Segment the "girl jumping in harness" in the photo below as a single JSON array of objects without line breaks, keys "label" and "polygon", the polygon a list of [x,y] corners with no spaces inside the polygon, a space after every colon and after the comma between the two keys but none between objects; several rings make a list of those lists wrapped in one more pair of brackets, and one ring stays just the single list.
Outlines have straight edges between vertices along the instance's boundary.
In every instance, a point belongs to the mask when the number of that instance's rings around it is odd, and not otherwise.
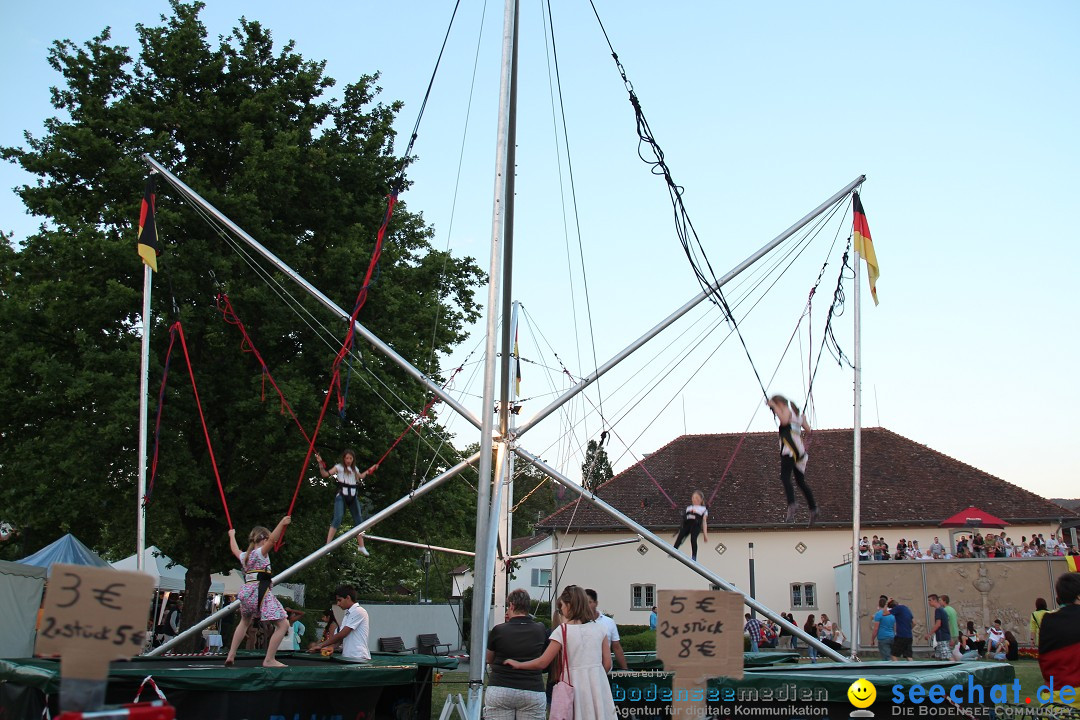
[{"label": "girl jumping in harness", "polygon": [[791,478],[793,473],[797,485],[807,500],[809,511],[809,525],[813,527],[818,515],[818,509],[811,490],[805,480],[805,471],[808,458],[802,438],[802,432],[810,432],[809,425],[795,404],[780,395],[775,395],[766,402],[779,422],[779,430],[781,453],[781,463],[780,474],[788,505],[785,522],[793,522],[797,505]]},{"label": "girl jumping in harness", "polygon": [[[321,477],[326,478],[332,475],[336,476],[337,492],[334,502],[334,511],[326,542],[328,544],[333,540],[343,520],[345,507],[349,509],[355,526],[362,522],[362,515],[357,491],[363,486],[362,481],[378,468],[377,464],[360,473],[355,466],[356,452],[350,448],[346,448],[339,463],[328,469],[319,453],[315,454]],[[362,533],[358,538],[359,551],[366,556],[370,555],[364,544]]]},{"label": "girl jumping in harness", "polygon": [[246,552],[241,552],[236,540],[234,528],[229,530],[231,552],[240,560],[245,576],[245,582],[237,596],[240,602],[241,620],[237,626],[225,662],[225,666],[233,666],[238,649],[253,621],[260,620],[273,623],[274,631],[267,644],[267,651],[262,665],[266,667],[286,667],[274,658],[288,628],[285,610],[280,602],[269,589],[271,576],[269,553],[292,519],[285,515],[272,532],[261,526],[255,527],[249,535],[249,545]]},{"label": "girl jumping in harness", "polygon": [[708,511],[704,504],[704,497],[701,491],[697,490],[692,493],[692,503],[686,508],[682,525],[674,544],[676,550],[689,534],[692,553],[692,559],[696,562],[698,547],[697,540],[699,533],[703,536],[703,541],[708,542],[708,536],[707,521]]}]

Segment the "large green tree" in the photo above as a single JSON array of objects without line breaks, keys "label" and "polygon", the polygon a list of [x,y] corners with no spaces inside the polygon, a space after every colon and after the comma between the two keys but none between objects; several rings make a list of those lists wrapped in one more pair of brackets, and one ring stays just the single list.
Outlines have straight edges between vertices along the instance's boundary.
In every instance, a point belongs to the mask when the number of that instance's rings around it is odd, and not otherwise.
[{"label": "large green tree", "polygon": [[[63,79],[51,93],[57,115],[20,147],[2,148],[2,156],[37,176],[37,183],[17,189],[28,210],[46,221],[27,238],[2,237],[0,247],[0,326],[0,508],[21,531],[19,551],[30,552],[68,529],[115,557],[134,551],[141,265],[135,252],[136,221],[147,169],[139,157],[148,152],[344,308],[351,309],[368,263],[390,189],[406,163],[395,155],[392,122],[401,105],[377,101],[376,75],[363,75],[332,98],[323,63],[305,60],[290,43],[279,47],[260,23],[241,19],[231,34],[212,41],[199,17],[203,4],[175,1],[158,26],[138,26],[138,53],[112,43],[108,29],[88,42],[56,41],[47,60]],[[172,322],[182,322],[231,516],[241,540],[255,524],[272,526],[287,509],[305,456],[305,440],[271,394],[264,402],[262,369],[215,307],[215,295],[225,290],[306,430],[312,431],[345,327],[274,271],[261,274],[171,188],[159,182],[158,227],[166,246],[154,284],[151,386],[160,380]],[[478,315],[472,293],[483,277],[472,258],[458,259],[431,247],[432,230],[401,203],[393,215],[378,272],[360,319],[400,354],[437,378],[437,362]],[[149,540],[189,567],[188,591],[193,597],[205,592],[210,572],[229,567],[225,517],[180,349],[173,355],[160,436],[160,465],[148,514]],[[374,462],[405,427],[405,415],[426,403],[425,391],[361,343],[361,357],[342,375],[350,390],[344,419],[331,410],[319,442],[328,461],[346,446],[356,447],[360,463]],[[416,466],[435,474],[454,458],[432,458],[432,446],[412,434],[379,469],[369,493],[376,508],[408,491],[417,481]],[[304,481],[279,568],[309,552],[325,539],[333,490],[325,483]],[[436,519],[452,537],[471,537],[470,491],[457,487],[455,501],[440,504]],[[415,537],[432,533],[432,512],[402,515],[401,529]],[[322,574],[361,572],[351,563],[324,566]],[[198,603],[187,604],[184,621],[193,622]],[[275,280],[298,300],[285,304]]]}]

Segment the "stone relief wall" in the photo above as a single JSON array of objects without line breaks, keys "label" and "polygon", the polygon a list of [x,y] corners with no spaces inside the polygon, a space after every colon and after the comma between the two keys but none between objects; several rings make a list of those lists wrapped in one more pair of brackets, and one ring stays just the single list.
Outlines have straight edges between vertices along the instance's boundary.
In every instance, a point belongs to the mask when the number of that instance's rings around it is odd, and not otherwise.
[{"label": "stone relief wall", "polygon": [[908,606],[914,615],[914,647],[929,649],[926,632],[933,623],[933,613],[926,600],[926,594],[948,595],[958,614],[961,627],[971,620],[980,631],[991,625],[995,619],[1001,619],[1003,629],[1012,631],[1023,646],[1031,642],[1029,625],[1036,598],[1043,597],[1051,609],[1056,606],[1053,589],[1056,578],[1068,570],[1065,558],[1012,558],[921,561],[887,561],[865,562],[859,564],[860,626],[860,644],[865,648],[870,647],[872,618],[877,609],[878,596],[884,594]]}]

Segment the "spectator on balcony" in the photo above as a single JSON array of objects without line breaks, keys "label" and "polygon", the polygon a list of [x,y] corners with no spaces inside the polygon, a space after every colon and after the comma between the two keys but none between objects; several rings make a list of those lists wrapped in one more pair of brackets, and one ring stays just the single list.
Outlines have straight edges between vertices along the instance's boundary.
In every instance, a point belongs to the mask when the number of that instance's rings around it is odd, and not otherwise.
[{"label": "spectator on balcony", "polygon": [[976,530],[971,542],[971,548],[972,556],[976,558],[986,558],[986,547],[985,540],[979,531]]},{"label": "spectator on balcony", "polygon": [[944,557],[945,553],[945,549],[940,541],[938,536],[935,536],[933,542],[929,547],[929,552],[934,559],[940,559]]}]

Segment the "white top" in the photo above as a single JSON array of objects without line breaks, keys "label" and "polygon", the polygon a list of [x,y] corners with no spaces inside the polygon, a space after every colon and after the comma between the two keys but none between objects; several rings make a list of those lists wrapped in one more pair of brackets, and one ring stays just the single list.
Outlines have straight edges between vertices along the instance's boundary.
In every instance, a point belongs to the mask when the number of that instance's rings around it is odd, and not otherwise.
[{"label": "white top", "polygon": [[352,631],[345,637],[342,643],[342,657],[360,660],[371,660],[371,655],[368,647],[369,629],[369,616],[365,609],[354,603],[345,613],[340,626],[341,630],[348,626]]},{"label": "white top", "polygon": [[603,629],[607,635],[611,644],[620,641],[620,638],[616,622],[610,617],[605,615],[598,610],[600,616],[594,621]]},{"label": "white top", "polygon": [[707,508],[703,505],[692,504],[687,506],[686,511],[685,510],[687,517],[692,513],[701,517],[702,518],[706,518],[708,514]]}]

